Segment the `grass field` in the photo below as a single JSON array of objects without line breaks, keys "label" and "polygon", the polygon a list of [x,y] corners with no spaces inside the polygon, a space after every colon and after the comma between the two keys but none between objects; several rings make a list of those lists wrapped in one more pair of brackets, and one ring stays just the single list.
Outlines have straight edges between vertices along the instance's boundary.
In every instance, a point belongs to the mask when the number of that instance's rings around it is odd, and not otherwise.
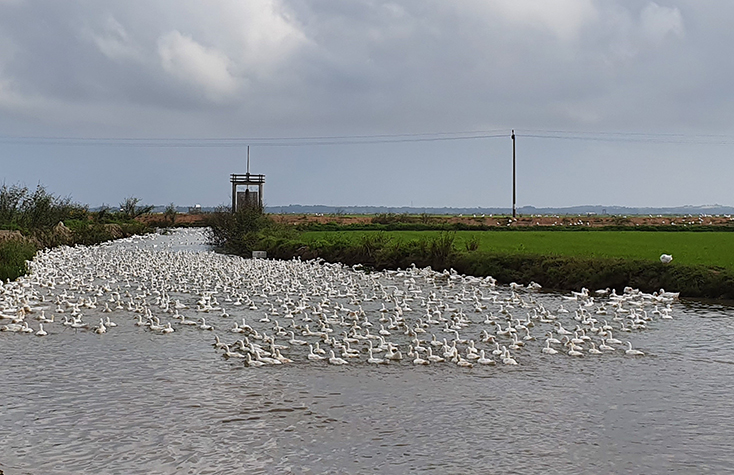
[{"label": "grass field", "polygon": [[[456,231],[455,247],[459,250],[465,250],[467,242],[474,240],[478,243],[478,251],[484,251],[513,254],[530,254],[589,257],[608,257],[658,261],[662,253],[673,254],[675,264],[718,266],[734,270],[734,232],[708,232],[704,233],[690,232],[598,231],[580,232],[537,231],[507,232]],[[310,241],[339,236],[349,240],[358,239],[363,235],[378,232],[372,231],[327,232],[315,231],[303,233],[302,240]],[[406,241],[437,236],[439,231],[390,231],[384,233],[392,239]]]}]

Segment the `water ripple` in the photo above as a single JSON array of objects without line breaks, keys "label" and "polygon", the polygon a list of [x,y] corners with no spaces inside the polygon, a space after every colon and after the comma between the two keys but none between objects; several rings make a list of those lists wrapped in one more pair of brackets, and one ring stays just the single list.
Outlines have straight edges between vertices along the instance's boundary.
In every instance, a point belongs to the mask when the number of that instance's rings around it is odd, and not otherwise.
[{"label": "water ripple", "polygon": [[[38,338],[0,332],[0,393],[4,407],[0,413],[0,468],[6,474],[63,474],[378,473],[385,474],[422,473],[726,473],[734,466],[731,389],[734,385],[734,322],[730,307],[698,303],[685,303],[672,321],[634,337],[650,356],[636,360],[613,354],[600,360],[547,358],[539,354],[526,355],[523,366],[462,369],[434,366],[419,368],[353,366],[348,368],[303,364],[257,371],[244,369],[239,362],[224,362],[198,333],[180,331],[173,340],[127,325],[102,336],[55,327],[53,338]],[[545,293],[537,298],[551,301],[559,296]]]}]

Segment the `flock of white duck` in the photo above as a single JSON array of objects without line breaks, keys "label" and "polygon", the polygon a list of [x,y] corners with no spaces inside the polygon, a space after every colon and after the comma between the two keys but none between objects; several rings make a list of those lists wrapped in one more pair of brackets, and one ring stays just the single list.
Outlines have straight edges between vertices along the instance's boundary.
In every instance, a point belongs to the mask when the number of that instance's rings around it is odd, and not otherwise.
[{"label": "flock of white duck", "polygon": [[139,331],[175,336],[177,332],[198,332],[214,340],[213,347],[229,360],[240,360],[251,367],[311,362],[338,365],[380,364],[417,365],[518,365],[533,353],[547,357],[600,357],[607,354],[645,356],[633,347],[627,336],[646,329],[659,320],[670,319],[677,294],[662,291],[648,294],[629,288],[622,294],[607,290],[574,292],[568,296],[538,293],[540,285],[497,287],[495,280],[415,268],[396,271],[374,272],[319,261],[244,259],[201,250],[177,250],[173,247],[204,242],[202,230],[177,230],[173,236],[148,235],[91,247],[62,247],[37,253],[28,276],[0,285],[0,331],[44,337],[69,330],[106,334],[121,325],[136,326]]}]

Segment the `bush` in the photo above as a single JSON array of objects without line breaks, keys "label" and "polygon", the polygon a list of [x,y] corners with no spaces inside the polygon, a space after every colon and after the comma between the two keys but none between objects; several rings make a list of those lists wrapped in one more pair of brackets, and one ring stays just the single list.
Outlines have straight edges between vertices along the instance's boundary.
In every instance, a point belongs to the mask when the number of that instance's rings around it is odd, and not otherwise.
[{"label": "bush", "polygon": [[563,290],[578,290],[583,287],[592,288],[613,288],[620,292],[627,286],[638,288],[644,292],[653,292],[663,288],[680,292],[683,297],[734,299],[734,272],[721,268],[717,269],[703,266],[667,265],[657,262],[607,258],[588,258],[518,254],[476,253],[471,255],[464,254],[455,259],[452,266],[461,273],[479,276],[491,275],[501,283],[507,284],[513,282],[528,283],[534,280],[548,289]]},{"label": "bush", "polygon": [[0,242],[0,280],[14,280],[27,273],[27,261],[32,259],[37,251],[36,247],[33,243],[26,241],[13,239],[8,241]]},{"label": "bush", "polygon": [[120,205],[120,213],[128,220],[132,220],[149,213],[153,210],[154,206],[150,205],[140,206],[139,204],[141,200],[136,197],[130,196],[123,201]]},{"label": "bush", "polygon": [[465,242],[465,246],[467,251],[472,252],[478,250],[480,244],[478,236],[475,235]]},{"label": "bush", "polygon": [[384,232],[379,232],[374,234],[366,234],[361,236],[359,245],[361,252],[365,254],[367,258],[373,260],[377,257],[377,253],[388,245],[392,238]]},{"label": "bush", "polygon": [[70,219],[86,219],[88,215],[87,207],[72,203],[69,198],[60,198],[50,194],[40,184],[33,192],[27,188],[16,185],[10,186],[3,184],[0,188],[0,226],[7,229],[21,229],[27,231],[40,228],[49,228],[55,226],[58,222]]},{"label": "bush", "polygon": [[9,278],[14,279],[27,272],[25,261],[32,258],[38,247],[53,247],[62,245],[85,244],[89,245],[137,234],[148,232],[149,226],[131,219],[149,211],[152,207],[138,206],[139,199],[130,197],[123,204],[124,212],[112,213],[105,205],[98,212],[90,213],[86,206],[73,203],[69,198],[60,198],[49,193],[39,184],[34,191],[19,185],[8,186],[4,184],[0,188],[0,229],[6,229],[20,231],[24,238],[11,240],[0,243],[0,278],[5,279]]},{"label": "bush", "polygon": [[456,233],[454,232],[443,232],[429,241],[429,247],[431,259],[436,267],[444,266],[454,253],[454,244]]},{"label": "bush", "polygon": [[169,226],[173,226],[175,225],[176,217],[178,213],[177,211],[174,203],[170,203],[166,208],[163,214],[168,223]]},{"label": "bush", "polygon": [[207,221],[209,227],[208,238],[211,244],[223,251],[243,256],[249,256],[253,250],[262,250],[266,242],[272,244],[283,240],[292,239],[296,236],[296,231],[283,224],[276,222],[256,207],[246,207],[233,213],[226,207],[221,207],[215,212],[210,214]]}]

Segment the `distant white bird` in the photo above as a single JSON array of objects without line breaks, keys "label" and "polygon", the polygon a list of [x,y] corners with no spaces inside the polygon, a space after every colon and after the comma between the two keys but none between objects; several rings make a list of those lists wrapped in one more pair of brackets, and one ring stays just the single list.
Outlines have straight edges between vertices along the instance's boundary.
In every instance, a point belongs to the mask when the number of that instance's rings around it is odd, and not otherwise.
[{"label": "distant white bird", "polygon": [[330,357],[328,361],[330,364],[335,365],[344,365],[348,364],[348,362],[340,357],[336,357],[334,351],[330,349]]},{"label": "distant white bird", "polygon": [[631,342],[627,341],[628,349],[624,352],[628,355],[633,356],[644,356],[644,353],[641,351],[633,349],[632,346]]},{"label": "distant white bird", "polygon": [[[179,326],[169,338],[191,338],[202,333],[184,331],[186,326],[230,328],[244,338],[229,346],[214,335],[213,347],[224,351],[223,356],[253,367],[285,364],[305,356],[309,364],[374,365],[391,364],[390,373],[426,364],[457,368],[484,365],[518,365],[510,350],[530,360],[557,354],[556,366],[569,361],[561,353],[587,359],[624,353],[626,358],[643,357],[640,351],[612,336],[663,324],[673,317],[678,294],[661,289],[651,295],[629,287],[619,296],[614,289],[575,292],[563,299],[559,294],[532,294],[537,285],[496,286],[494,279],[459,275],[454,271],[438,272],[413,266],[404,270],[371,273],[321,261],[270,261],[243,259],[208,252],[182,252],[166,247],[162,234],[102,246],[57,248],[39,253],[32,262],[33,273],[14,282],[0,283],[0,324],[0,334],[5,339],[14,337],[1,332],[34,332],[23,319],[39,301],[38,325],[55,338],[53,317],[47,320],[42,310],[58,307],[64,325],[76,329],[116,331],[106,308],[113,309],[120,327],[124,327],[126,309],[137,318],[130,323],[163,333],[173,332],[172,323],[160,323],[168,312]],[[193,320],[180,313],[187,306],[174,298],[184,296],[194,312],[196,304],[208,319]],[[81,312],[96,306],[100,327],[84,324]],[[236,321],[226,325],[226,313],[217,301],[217,295],[229,304]],[[202,231],[175,231],[174,237],[203,236]],[[285,314],[286,325],[268,317]],[[663,255],[660,262],[672,262],[672,256]],[[409,350],[404,363],[400,349]],[[442,331],[447,334],[439,340],[436,335]],[[432,338],[420,339],[423,332]],[[152,315],[160,307],[161,316]]]},{"label": "distant white bird", "polygon": [[663,254],[660,256],[660,260],[663,264],[667,264],[669,263],[673,260],[673,256],[669,254]]}]

